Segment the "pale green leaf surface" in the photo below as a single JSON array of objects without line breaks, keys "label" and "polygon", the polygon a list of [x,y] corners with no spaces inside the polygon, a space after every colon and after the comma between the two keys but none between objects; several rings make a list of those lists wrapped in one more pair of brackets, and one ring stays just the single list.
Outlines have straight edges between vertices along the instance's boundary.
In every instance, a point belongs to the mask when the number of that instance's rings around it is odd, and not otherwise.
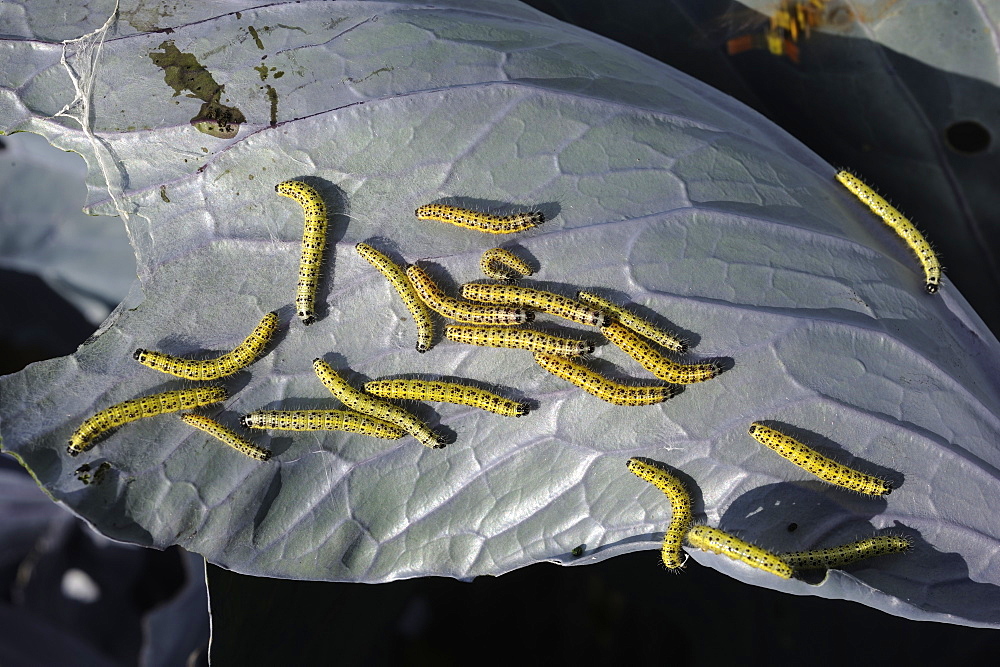
[{"label": "pale green leaf surface", "polygon": [[[0,100],[18,112],[2,130],[32,129],[87,157],[93,210],[123,214],[137,254],[142,282],[96,336],[72,356],[41,363],[1,380],[3,446],[21,459],[51,494],[112,538],[153,546],[178,544],[239,572],[277,577],[375,582],[413,576],[499,574],[542,560],[581,564],[657,545],[671,513],[663,495],[625,471],[626,458],[643,455],[678,469],[694,492],[697,517],[779,551],[827,546],[889,529],[915,536],[916,550],[830,575],[821,585],[775,578],[700,552],[694,559],[755,584],[799,594],[851,599],[903,616],[979,625],[999,624],[996,558],[1000,521],[988,505],[997,492],[998,343],[951,284],[929,297],[910,252],[835,183],[831,167],[752,111],[666,66],[513,3],[425,5],[309,2],[278,5],[184,23],[158,22],[171,33],[140,34],[112,24],[95,65],[82,105],[68,105],[74,89],[58,70],[59,51],[13,39],[4,48],[35,55],[43,73],[20,83],[0,80]],[[373,239],[407,261],[427,258],[456,283],[477,279],[479,253],[502,240],[412,217],[415,206],[444,198],[500,210],[539,207],[550,221],[514,240],[541,268],[533,279],[569,294],[585,286],[639,304],[690,335],[696,356],[732,358],[733,369],[654,408],[615,408],[547,374],[522,353],[440,344],[419,356],[409,315],[382,277],[353,251],[357,242]],[[267,357],[225,382],[232,395],[218,416],[232,427],[240,414],[259,408],[336,406],[311,372],[311,359],[321,355],[355,381],[399,374],[466,377],[539,402],[530,415],[516,420],[440,403],[419,411],[458,436],[446,450],[427,450],[410,438],[389,442],[340,434],[258,437],[276,456],[264,465],[245,458],[167,415],[127,425],[75,460],[65,454],[66,439],[84,417],[115,402],[184,385],[136,364],[130,354],[140,345],[183,355],[230,349],[270,310],[278,309],[284,326]],[[745,428],[759,418],[792,424],[842,459],[902,483],[886,501],[860,498],[822,485],[750,439]],[[303,217],[296,204],[273,194],[275,182],[312,177],[334,212],[320,322],[306,329],[291,312]],[[231,140],[200,133],[189,124],[203,102],[170,89],[150,54],[168,54],[167,41],[194,55],[248,120]],[[641,378],[641,369],[609,345],[595,352],[609,372]],[[83,486],[73,470],[105,461],[113,465],[103,484]],[[650,582],[664,577],[650,553]]]}]

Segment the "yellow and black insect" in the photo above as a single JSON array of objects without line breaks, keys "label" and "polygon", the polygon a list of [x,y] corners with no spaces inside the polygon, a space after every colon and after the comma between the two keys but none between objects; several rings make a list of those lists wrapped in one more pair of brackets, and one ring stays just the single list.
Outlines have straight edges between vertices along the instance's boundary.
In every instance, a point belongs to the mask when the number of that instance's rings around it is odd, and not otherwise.
[{"label": "yellow and black insect", "polygon": [[596,294],[584,291],[580,291],[577,296],[579,300],[605,312],[611,319],[615,320],[632,331],[675,353],[682,354],[688,350],[688,343],[682,338],[657,326],[636,314]]},{"label": "yellow and black insect", "polygon": [[358,243],[355,248],[359,254],[370,263],[386,278],[396,291],[411,314],[417,329],[417,337],[416,350],[421,353],[428,351],[433,345],[434,326],[430,311],[418,295],[404,269],[395,263],[385,255],[369,245],[362,243]]},{"label": "yellow and black insect", "polygon": [[534,316],[532,312],[521,308],[502,307],[468,302],[448,296],[444,292],[423,269],[415,265],[407,267],[407,275],[420,298],[433,310],[447,318],[470,324],[515,325],[532,321]]},{"label": "yellow and black insect", "polygon": [[831,484],[870,496],[884,496],[891,493],[892,487],[889,482],[878,477],[861,472],[832,460],[797,440],[759,422],[753,422],[749,428],[749,434],[762,444],[773,450],[783,457],[819,478]]},{"label": "yellow and black insect", "polygon": [[906,536],[884,535],[865,539],[851,543],[823,549],[779,554],[780,558],[795,570],[826,569],[835,569],[868,558],[907,551],[912,547],[912,541]]},{"label": "yellow and black insect", "polygon": [[492,392],[476,387],[457,383],[411,379],[369,381],[365,385],[365,390],[369,393],[383,398],[443,402],[466,405],[510,417],[519,417],[528,414],[527,404],[500,396]]},{"label": "yellow and black insect", "polygon": [[689,384],[701,382],[714,378],[722,371],[718,364],[711,362],[692,364],[680,364],[663,356],[640,336],[618,322],[612,321],[601,327],[601,332],[611,341],[659,379],[675,384]]},{"label": "yellow and black insect", "polygon": [[603,312],[596,310],[577,300],[547,291],[512,285],[477,283],[467,283],[462,286],[462,297],[473,301],[514,306],[520,306],[549,314],[582,324],[599,327],[605,323],[606,317]]},{"label": "yellow and black insect", "polygon": [[416,438],[420,443],[430,448],[439,449],[446,445],[429,427],[410,412],[372,396],[351,386],[326,362],[318,358],[313,363],[315,374],[334,397],[350,409],[397,426]]},{"label": "yellow and black insect", "polygon": [[517,279],[533,274],[533,269],[527,262],[506,248],[492,248],[483,253],[480,264],[482,272],[488,277],[507,282],[512,282]]},{"label": "yellow and black insect", "polygon": [[678,393],[678,387],[673,385],[660,385],[634,386],[621,384],[603,376],[589,368],[564,357],[539,353],[535,353],[534,358],[537,364],[552,374],[577,386],[605,401],[616,405],[633,406],[652,405],[669,399]]},{"label": "yellow and black insect", "polygon": [[385,439],[398,439],[406,435],[406,430],[382,420],[351,410],[298,410],[296,411],[256,411],[243,416],[240,421],[244,427],[258,429],[300,431],[323,431],[328,430],[350,432]]},{"label": "yellow and black insect", "polygon": [[326,242],[328,218],[325,203],[317,190],[304,182],[289,180],[276,184],[275,190],[279,195],[293,199],[302,206],[304,213],[304,229],[295,302],[297,315],[306,326],[316,322],[315,303]]},{"label": "yellow and black insect", "polygon": [[726,556],[731,559],[737,560],[785,579],[790,579],[793,574],[791,566],[784,561],[777,555],[719,529],[710,527],[706,525],[698,525],[692,527],[687,534],[687,541],[691,546],[707,551]]},{"label": "yellow and black insect", "polygon": [[266,314],[250,335],[239,345],[231,351],[215,358],[202,360],[177,357],[160,352],[138,348],[133,354],[133,358],[147,367],[182,378],[199,381],[212,380],[233,374],[252,363],[260,356],[278,328],[279,322],[277,314],[272,312]]},{"label": "yellow and black insect", "polygon": [[211,386],[203,386],[154,394],[118,403],[102,410],[85,420],[69,439],[68,454],[75,456],[93,447],[97,439],[109,431],[130,422],[149,417],[191,409],[227,400],[227,392],[223,387]]},{"label": "yellow and black insect", "polygon": [[628,470],[640,478],[654,485],[666,495],[670,502],[672,510],[672,517],[665,533],[661,551],[662,561],[667,568],[673,570],[683,567],[686,559],[682,549],[684,540],[690,528],[693,518],[690,495],[678,479],[664,470],[635,458],[630,458],[627,463]]},{"label": "yellow and black insect", "polygon": [[514,233],[526,230],[543,223],[545,219],[543,214],[537,211],[519,213],[507,216],[500,216],[478,212],[454,206],[441,204],[429,204],[418,207],[415,211],[417,219],[437,221],[453,224],[457,226],[482,232],[496,234]]},{"label": "yellow and black insect", "polygon": [[899,211],[857,177],[844,169],[836,173],[836,179],[862,202],[888,226],[892,229],[905,241],[920,263],[925,275],[925,290],[931,294],[936,293],[940,285],[942,269],[939,259],[930,244],[919,230]]},{"label": "yellow and black insect", "polygon": [[224,444],[249,457],[261,461],[268,461],[272,455],[270,451],[255,444],[231,430],[216,421],[202,415],[190,413],[180,417],[184,422],[211,435]]},{"label": "yellow and black insect", "polygon": [[590,341],[567,338],[534,330],[518,328],[465,325],[447,325],[445,329],[445,337],[452,341],[480,346],[502,348],[521,349],[562,356],[577,356],[593,352],[594,344]]}]

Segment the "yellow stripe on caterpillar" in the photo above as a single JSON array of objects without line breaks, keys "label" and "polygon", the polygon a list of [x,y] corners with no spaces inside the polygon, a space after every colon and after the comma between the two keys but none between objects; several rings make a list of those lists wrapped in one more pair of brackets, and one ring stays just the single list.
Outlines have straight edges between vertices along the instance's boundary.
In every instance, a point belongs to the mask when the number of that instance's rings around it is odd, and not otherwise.
[{"label": "yellow stripe on caterpillar", "polygon": [[177,357],[160,352],[138,348],[133,354],[133,358],[143,365],[158,371],[191,380],[201,381],[212,380],[231,375],[254,362],[262,353],[278,328],[279,322],[277,313],[271,312],[265,315],[257,326],[243,342],[231,351],[215,358],[202,360]]}]

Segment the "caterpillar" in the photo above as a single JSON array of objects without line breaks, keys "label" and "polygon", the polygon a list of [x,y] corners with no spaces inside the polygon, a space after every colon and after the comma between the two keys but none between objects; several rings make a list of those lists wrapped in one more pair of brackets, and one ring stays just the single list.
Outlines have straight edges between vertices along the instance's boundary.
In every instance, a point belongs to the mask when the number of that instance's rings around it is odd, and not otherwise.
[{"label": "caterpillar", "polygon": [[199,414],[190,413],[180,416],[184,422],[211,435],[223,443],[249,457],[261,461],[270,460],[271,452],[264,448],[260,447],[214,420]]},{"label": "caterpillar", "polygon": [[841,170],[836,175],[836,179],[904,240],[916,256],[921,265],[925,275],[925,290],[932,295],[939,290],[942,269],[936,254],[930,244],[919,230],[899,211],[857,177],[846,170]]},{"label": "caterpillar", "polygon": [[799,552],[793,552],[778,554],[780,558],[792,568],[798,570],[821,569],[834,569],[861,560],[882,555],[902,552],[906,551],[912,547],[912,542],[907,536],[885,535],[865,539],[847,544],[829,548]]},{"label": "caterpillar", "polygon": [[475,324],[512,325],[533,321],[534,313],[523,309],[500,307],[465,302],[446,295],[423,268],[411,264],[407,269],[407,273],[417,294],[433,310],[447,318],[462,322]]},{"label": "caterpillar", "polygon": [[417,337],[416,350],[421,353],[428,351],[433,345],[434,324],[429,309],[418,295],[404,269],[393,262],[388,257],[371,246],[363,243],[357,243],[356,248],[358,254],[374,266],[389,282],[396,291],[411,314],[417,329]]},{"label": "caterpillar", "polygon": [[782,433],[759,422],[753,422],[749,428],[749,434],[762,444],[773,450],[783,457],[826,482],[863,494],[873,496],[882,496],[890,494],[892,490],[891,484],[887,481],[850,468],[827,457],[789,436]]},{"label": "caterpillar", "polygon": [[508,249],[502,248],[494,248],[484,251],[480,263],[482,273],[488,277],[509,282],[519,278],[533,274],[533,269],[526,261],[518,257]]},{"label": "caterpillar", "polygon": [[515,328],[465,325],[446,325],[445,330],[445,337],[456,342],[489,347],[523,349],[546,354],[565,356],[576,356],[592,353],[595,345],[590,341],[565,338],[534,330]]},{"label": "caterpillar", "polygon": [[690,528],[693,519],[690,496],[679,480],[664,470],[635,458],[630,458],[626,464],[629,471],[660,489],[670,501],[672,510],[672,518],[664,536],[661,552],[662,561],[668,569],[675,570],[684,566],[686,558],[682,550],[684,538]]},{"label": "caterpillar", "polygon": [[93,447],[96,440],[109,431],[130,422],[143,418],[190,409],[224,401],[227,397],[227,392],[223,387],[209,386],[163,392],[121,402],[104,409],[86,419],[70,437],[67,451],[70,455],[75,456]]},{"label": "caterpillar", "polygon": [[302,431],[332,430],[350,432],[385,439],[398,439],[406,435],[406,431],[390,423],[350,410],[303,410],[299,411],[257,411],[244,415],[241,419],[241,423],[244,427],[258,429]]},{"label": "caterpillar", "polygon": [[430,220],[448,223],[461,227],[487,233],[498,234],[514,233],[526,230],[545,222],[544,215],[540,212],[526,212],[505,216],[498,216],[474,211],[454,206],[441,204],[429,204],[418,207],[415,211],[416,217],[420,220]]},{"label": "caterpillar", "polygon": [[147,367],[182,378],[199,381],[212,380],[231,375],[254,362],[261,354],[278,328],[279,320],[276,312],[271,312],[266,314],[247,338],[231,351],[215,358],[202,360],[181,358],[155,351],[138,348],[133,354],[134,359]]},{"label": "caterpillar", "polygon": [[645,319],[596,294],[581,290],[576,297],[581,301],[602,310],[612,318],[632,331],[675,353],[682,354],[687,352],[689,345],[684,339],[668,331],[662,329]]},{"label": "caterpillar", "polygon": [[305,325],[310,325],[316,321],[315,300],[326,241],[327,229],[327,211],[324,201],[315,188],[301,181],[289,180],[277,184],[274,189],[279,195],[293,199],[302,206],[304,213],[304,229],[295,302],[297,315]]},{"label": "caterpillar", "polygon": [[410,379],[368,381],[364,387],[368,393],[384,398],[444,402],[466,405],[510,417],[519,417],[528,414],[527,404],[502,397],[489,391],[476,387],[450,382],[430,381]]},{"label": "caterpillar", "polygon": [[333,395],[338,400],[350,409],[393,424],[413,436],[422,444],[430,448],[438,449],[446,446],[429,427],[408,411],[369,395],[352,387],[327,363],[318,357],[313,363],[315,374]]},{"label": "caterpillar", "polygon": [[462,286],[462,296],[468,300],[496,304],[521,306],[590,326],[602,326],[605,322],[606,318],[603,312],[593,309],[578,301],[564,296],[541,290],[526,287],[496,284],[474,283],[467,283]]},{"label": "caterpillar", "polygon": [[689,530],[686,537],[689,544],[704,551],[708,551],[726,556],[732,559],[737,560],[785,579],[790,579],[793,573],[792,568],[778,556],[759,547],[738,538],[719,529],[710,527],[706,525],[696,525]]},{"label": "caterpillar", "polygon": [[721,368],[717,363],[680,364],[664,357],[641,337],[619,323],[612,321],[601,327],[601,331],[606,337],[659,379],[675,384],[689,384],[701,382],[714,378],[721,372]]},{"label": "caterpillar", "polygon": [[631,406],[649,405],[665,401],[678,393],[679,387],[672,385],[633,386],[619,383],[605,377],[587,367],[563,357],[535,352],[534,357],[537,364],[552,374],[577,386],[605,401],[616,405]]}]

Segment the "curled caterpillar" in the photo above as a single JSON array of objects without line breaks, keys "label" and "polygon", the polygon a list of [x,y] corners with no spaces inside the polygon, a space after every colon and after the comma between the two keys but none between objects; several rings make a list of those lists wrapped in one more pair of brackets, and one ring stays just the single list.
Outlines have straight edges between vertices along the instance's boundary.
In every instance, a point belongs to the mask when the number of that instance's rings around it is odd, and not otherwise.
[{"label": "curled caterpillar", "polygon": [[492,248],[483,253],[480,264],[482,272],[488,277],[507,282],[533,274],[532,266],[509,250],[504,248]]},{"label": "curled caterpillar", "polygon": [[721,371],[721,367],[715,363],[680,364],[663,356],[641,337],[616,321],[612,321],[601,327],[601,331],[606,337],[659,379],[675,384],[688,384],[702,382],[716,377]]},{"label": "curled caterpillar", "polygon": [[629,406],[650,405],[665,401],[678,393],[679,389],[673,385],[630,386],[616,382],[580,364],[563,357],[539,353],[535,353],[534,358],[537,364],[552,374],[577,386],[605,401],[616,405]]},{"label": "curled caterpillar", "polygon": [[247,338],[233,350],[216,358],[203,360],[182,358],[155,351],[138,348],[133,354],[134,359],[147,367],[182,378],[199,381],[212,380],[231,375],[254,362],[262,353],[276,331],[279,323],[277,313],[271,312],[266,314]]},{"label": "curled caterpillar", "polygon": [[420,298],[433,310],[445,317],[461,322],[475,324],[514,325],[532,321],[534,317],[533,313],[524,309],[493,306],[466,302],[446,295],[423,268],[411,264],[407,269],[407,275]]},{"label": "curled caterpillar", "polygon": [[300,410],[298,411],[257,411],[244,415],[241,419],[241,424],[248,428],[274,430],[309,431],[331,430],[350,432],[385,439],[398,439],[406,435],[406,430],[382,420],[350,410]]},{"label": "curled caterpillar", "polygon": [[401,408],[374,397],[349,385],[330,365],[318,357],[313,363],[315,374],[334,397],[350,409],[397,426],[416,438],[421,444],[434,449],[443,448],[445,445],[437,435],[424,423],[411,413]]},{"label": "curled caterpillar", "polygon": [[462,286],[462,296],[468,300],[496,304],[521,306],[590,326],[602,326],[606,319],[604,313],[593,309],[578,301],[555,293],[521,286],[478,283],[467,283]]},{"label": "curled caterpillar", "polygon": [[416,350],[421,353],[428,351],[432,346],[433,342],[434,326],[430,311],[418,295],[404,269],[393,262],[388,257],[371,246],[363,243],[357,243],[356,248],[357,252],[377,269],[389,282],[396,291],[411,314],[417,329],[417,337]]},{"label": "curled caterpillar", "polygon": [[885,535],[860,540],[852,543],[823,549],[779,554],[780,558],[795,570],[824,569],[833,569],[868,558],[906,551],[912,547],[912,542],[907,536]]},{"label": "curled caterpillar", "polygon": [[130,422],[143,418],[190,409],[224,401],[228,398],[224,387],[208,386],[163,392],[121,402],[104,409],[85,420],[70,438],[67,451],[71,455],[75,456],[93,447],[97,439],[109,431]]},{"label": "curled caterpillar", "polygon": [[925,290],[931,294],[936,293],[939,289],[942,271],[940,262],[932,247],[920,231],[899,211],[857,177],[846,170],[841,170],[836,175],[836,179],[862,202],[888,226],[892,229],[905,241],[920,263],[925,274]]},{"label": "curled caterpillar", "polygon": [[749,434],[762,444],[773,450],[786,459],[828,483],[863,494],[873,496],[882,496],[890,494],[892,490],[891,484],[887,481],[872,475],[866,474],[839,463],[823,455],[797,440],[759,422],[753,422],[749,428]]},{"label": "curled caterpillar", "polygon": [[289,180],[277,184],[274,189],[279,195],[293,199],[302,206],[304,213],[304,229],[295,302],[297,315],[306,326],[316,322],[315,301],[326,242],[327,228],[327,211],[324,201],[317,190],[304,182]]},{"label": "curled caterpillar", "polygon": [[465,325],[446,325],[445,330],[445,337],[451,341],[481,346],[502,348],[525,349],[534,352],[563,356],[577,356],[593,352],[594,344],[589,341],[566,338],[538,331],[518,328]]},{"label": "curled caterpillar", "polygon": [[664,470],[635,458],[630,458],[626,464],[629,471],[660,489],[669,499],[672,510],[672,519],[665,532],[661,552],[662,561],[667,568],[673,570],[683,567],[686,558],[682,550],[683,541],[690,528],[693,518],[690,495],[678,479]]},{"label": "curled caterpillar", "polygon": [[519,213],[507,216],[498,216],[474,211],[454,206],[441,204],[429,204],[418,207],[415,211],[416,217],[421,220],[430,220],[448,223],[461,227],[487,233],[498,234],[514,233],[526,230],[543,223],[545,219],[541,212],[531,212]]},{"label": "curled caterpillar", "polygon": [[724,555],[734,560],[738,560],[785,579],[790,579],[793,573],[792,568],[778,556],[757,546],[740,539],[719,529],[703,525],[692,526],[687,535],[687,541],[691,546],[718,554]]},{"label": "curled caterpillar", "polygon": [[673,333],[660,328],[647,320],[596,294],[584,291],[580,291],[577,296],[579,300],[603,311],[615,320],[632,331],[675,353],[682,354],[688,350],[689,345],[687,341]]},{"label": "curled caterpillar", "polygon": [[251,458],[261,461],[268,461],[272,455],[270,451],[251,442],[216,421],[202,415],[190,413],[180,417],[184,422],[211,435],[223,443],[237,451]]}]

